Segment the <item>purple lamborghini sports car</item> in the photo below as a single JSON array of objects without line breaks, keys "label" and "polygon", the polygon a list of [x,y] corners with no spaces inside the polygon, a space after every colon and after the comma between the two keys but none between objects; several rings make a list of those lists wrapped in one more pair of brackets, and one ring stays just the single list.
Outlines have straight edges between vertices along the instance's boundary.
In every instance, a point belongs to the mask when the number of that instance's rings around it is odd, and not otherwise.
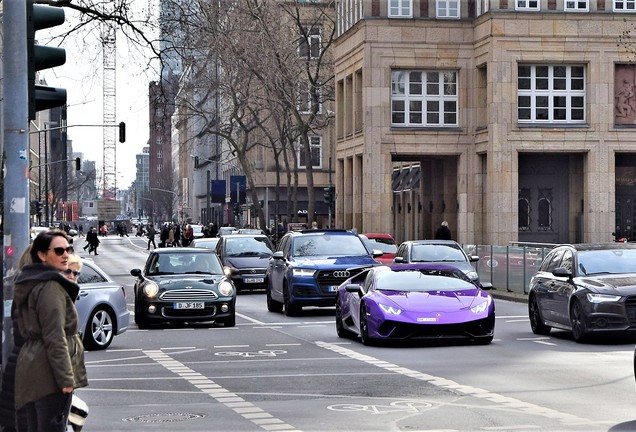
[{"label": "purple lamborghini sports car", "polygon": [[490,283],[477,286],[458,269],[449,265],[427,264],[395,264],[369,268],[345,281],[338,287],[336,305],[336,330],[339,337],[354,337],[359,335],[363,344],[367,345],[382,340],[431,339],[466,339],[479,344],[488,344],[493,340],[495,320],[495,307],[493,297],[483,290],[492,288]]}]

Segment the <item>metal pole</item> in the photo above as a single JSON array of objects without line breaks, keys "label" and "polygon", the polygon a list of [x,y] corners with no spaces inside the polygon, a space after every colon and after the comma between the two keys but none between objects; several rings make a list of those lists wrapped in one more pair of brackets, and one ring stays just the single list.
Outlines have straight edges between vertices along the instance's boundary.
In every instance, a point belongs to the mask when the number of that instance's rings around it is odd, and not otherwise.
[{"label": "metal pole", "polygon": [[3,88],[4,96],[3,105],[8,108],[3,110],[3,141],[0,139],[0,155],[4,149],[5,156],[3,238],[3,273],[2,294],[3,301],[2,316],[2,367],[6,367],[6,362],[13,347],[12,326],[10,312],[13,299],[13,278],[18,269],[19,260],[28,245],[29,229],[29,193],[28,170],[29,157],[28,138],[29,122],[28,118],[27,47],[26,22],[26,2],[22,0],[12,0],[3,2]]},{"label": "metal pole", "polygon": [[49,199],[49,186],[48,163],[48,145],[47,132],[45,132],[44,139],[44,145],[45,167],[45,218],[46,226],[50,228],[50,222]]},{"label": "metal pole", "polygon": [[208,168],[206,178],[207,184],[206,205],[206,225],[209,225],[211,219],[210,216],[211,211],[210,207],[211,181],[211,174],[209,169]]}]

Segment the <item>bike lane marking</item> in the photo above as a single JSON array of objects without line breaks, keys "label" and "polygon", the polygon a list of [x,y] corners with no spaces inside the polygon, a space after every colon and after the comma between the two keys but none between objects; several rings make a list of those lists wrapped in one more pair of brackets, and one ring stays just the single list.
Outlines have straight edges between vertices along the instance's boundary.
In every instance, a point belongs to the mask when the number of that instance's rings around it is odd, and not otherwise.
[{"label": "bike lane marking", "polygon": [[301,432],[301,431],[268,413],[257,406],[224,388],[218,384],[180,362],[174,359],[167,354],[160,350],[143,350],[144,354],[151,359],[168,370],[174,373],[217,401],[258,426],[267,431],[280,431]]},{"label": "bike lane marking", "polygon": [[412,378],[427,382],[432,385],[449,390],[454,391],[489,401],[493,403],[516,409],[532,415],[539,415],[550,419],[557,420],[564,424],[571,425],[583,424],[588,425],[592,423],[591,420],[574,415],[560,412],[556,410],[527,402],[488,391],[480,388],[460,384],[454,381],[441,377],[434,376],[411,369],[399,366],[352,350],[347,348],[330,343],[320,341],[316,341],[316,345],[323,348],[353,359],[399,374]]}]

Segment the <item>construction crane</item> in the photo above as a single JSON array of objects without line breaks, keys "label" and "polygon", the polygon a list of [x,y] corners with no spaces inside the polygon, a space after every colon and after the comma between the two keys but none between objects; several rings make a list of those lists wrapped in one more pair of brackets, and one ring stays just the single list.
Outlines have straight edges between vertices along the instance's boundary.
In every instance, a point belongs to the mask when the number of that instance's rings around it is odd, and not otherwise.
[{"label": "construction crane", "polygon": [[103,178],[103,191],[102,198],[105,200],[116,200],[116,141],[115,139],[117,126],[116,123],[116,29],[112,23],[106,21],[102,28],[103,68]]}]

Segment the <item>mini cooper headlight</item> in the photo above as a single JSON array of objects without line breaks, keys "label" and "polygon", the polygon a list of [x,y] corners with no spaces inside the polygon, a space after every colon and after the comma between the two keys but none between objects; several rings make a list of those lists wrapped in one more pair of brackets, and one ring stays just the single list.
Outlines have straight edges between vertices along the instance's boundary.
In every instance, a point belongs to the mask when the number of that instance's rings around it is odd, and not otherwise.
[{"label": "mini cooper headlight", "polygon": [[621,296],[615,295],[602,294],[594,293],[587,293],[586,296],[587,296],[587,300],[591,303],[617,302],[621,299]]},{"label": "mini cooper headlight", "polygon": [[218,291],[224,296],[230,296],[232,295],[234,291],[234,287],[233,286],[230,282],[226,281],[223,281],[219,283],[218,287]]},{"label": "mini cooper headlight", "polygon": [[144,285],[143,291],[146,296],[150,298],[152,298],[156,296],[158,292],[159,289],[157,284],[153,282],[149,282]]},{"label": "mini cooper headlight", "polygon": [[402,310],[398,308],[392,306],[388,306],[383,304],[379,304],[380,308],[386,313],[390,315],[400,315],[402,312]]},{"label": "mini cooper headlight", "polygon": [[315,272],[315,270],[311,269],[298,268],[294,268],[292,271],[293,276],[313,276]]}]

